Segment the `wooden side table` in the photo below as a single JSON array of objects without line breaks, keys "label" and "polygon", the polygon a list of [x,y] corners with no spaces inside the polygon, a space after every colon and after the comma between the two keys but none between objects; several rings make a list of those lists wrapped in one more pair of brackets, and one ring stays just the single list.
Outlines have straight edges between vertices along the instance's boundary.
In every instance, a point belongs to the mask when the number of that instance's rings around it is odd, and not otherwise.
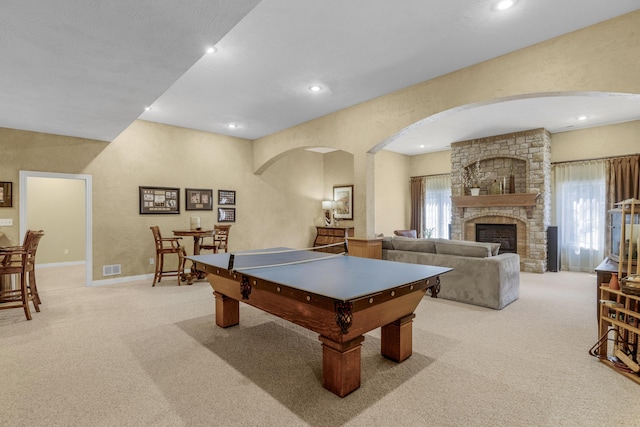
[{"label": "wooden side table", "polygon": [[372,239],[360,238],[348,237],[348,253],[350,256],[354,256],[377,259],[382,259],[382,239]]}]

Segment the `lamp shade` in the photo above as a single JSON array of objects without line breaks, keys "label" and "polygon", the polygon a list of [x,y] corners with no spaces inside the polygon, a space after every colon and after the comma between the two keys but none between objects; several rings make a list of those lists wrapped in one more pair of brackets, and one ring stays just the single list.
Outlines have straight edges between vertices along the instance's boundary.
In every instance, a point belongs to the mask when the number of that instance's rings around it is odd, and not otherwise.
[{"label": "lamp shade", "polygon": [[331,210],[333,207],[333,201],[327,200],[323,201],[322,202],[322,209],[325,210]]}]

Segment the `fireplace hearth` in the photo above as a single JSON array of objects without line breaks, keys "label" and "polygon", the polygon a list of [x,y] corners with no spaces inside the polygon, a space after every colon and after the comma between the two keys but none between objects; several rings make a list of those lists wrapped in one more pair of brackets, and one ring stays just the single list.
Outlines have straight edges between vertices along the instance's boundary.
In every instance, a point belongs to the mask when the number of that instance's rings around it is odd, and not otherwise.
[{"label": "fireplace hearth", "polygon": [[499,253],[517,253],[517,226],[514,224],[476,224],[476,242],[500,243],[500,248]]}]

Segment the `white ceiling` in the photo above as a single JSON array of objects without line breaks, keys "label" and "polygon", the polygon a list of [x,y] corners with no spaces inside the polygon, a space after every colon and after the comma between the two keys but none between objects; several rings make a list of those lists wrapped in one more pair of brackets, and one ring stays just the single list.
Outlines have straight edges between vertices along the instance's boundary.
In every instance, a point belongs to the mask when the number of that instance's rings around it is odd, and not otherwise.
[{"label": "white ceiling", "polygon": [[[0,126],[111,141],[137,118],[184,127],[254,139],[391,92],[640,8],[636,1],[568,0],[518,0],[513,8],[502,12],[495,11],[493,0],[450,0],[445,3],[432,0],[327,0],[319,1],[285,0],[111,0],[107,2],[70,0],[1,0],[0,27]],[[452,142],[543,126],[553,132],[609,123],[640,119],[640,97],[576,92],[572,94],[542,94],[536,98],[510,99],[488,104],[468,106],[425,119],[393,140],[386,148],[409,155],[444,149]],[[315,94],[307,90],[314,83],[324,88]],[[584,123],[575,121],[581,113],[590,116]],[[205,54],[205,48],[216,45],[217,53]],[[236,123],[238,127],[230,130],[228,123]]]}]

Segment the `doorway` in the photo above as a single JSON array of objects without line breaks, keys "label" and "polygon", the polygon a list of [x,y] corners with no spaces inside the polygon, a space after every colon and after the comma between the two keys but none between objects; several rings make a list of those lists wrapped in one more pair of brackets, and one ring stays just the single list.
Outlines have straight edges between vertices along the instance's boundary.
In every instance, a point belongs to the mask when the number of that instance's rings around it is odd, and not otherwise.
[{"label": "doorway", "polygon": [[[82,252],[84,260],[84,287],[92,285],[92,190],[92,177],[88,175],[83,175],[56,173],[28,171],[19,171],[20,187],[20,204],[19,208],[20,222],[20,235],[23,236],[29,227],[29,220],[39,213],[33,209],[46,209],[47,202],[53,208],[54,204],[60,218],[76,215],[74,222],[84,223],[84,230],[77,234],[84,235],[84,241],[78,244],[85,247],[75,251]],[[81,194],[76,195],[75,200],[81,199],[83,206],[73,212],[69,211],[67,216],[65,212],[66,200],[75,197],[65,192],[62,188],[76,188]],[[66,247],[74,243],[58,235],[57,230],[48,232],[50,239],[56,239],[54,246],[65,255],[75,250]],[[49,186],[52,190],[52,194],[43,195],[40,189],[46,180],[55,184]],[[53,265],[65,265],[64,261],[59,263],[54,262]],[[65,182],[70,185],[64,186]],[[47,229],[44,234],[47,236]],[[55,255],[47,255],[51,257]]]}]

